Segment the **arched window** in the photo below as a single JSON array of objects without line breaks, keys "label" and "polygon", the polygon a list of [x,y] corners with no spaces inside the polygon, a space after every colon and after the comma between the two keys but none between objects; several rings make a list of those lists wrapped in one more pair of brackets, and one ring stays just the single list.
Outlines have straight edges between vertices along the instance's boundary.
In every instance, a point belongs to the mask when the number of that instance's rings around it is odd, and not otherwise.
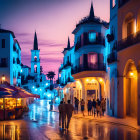
[{"label": "arched window", "polygon": [[37,73],[37,65],[34,65],[34,73]]},{"label": "arched window", "polygon": [[34,56],[34,60],[37,61],[37,56]]},{"label": "arched window", "polygon": [[128,37],[136,32],[136,21],[132,13],[128,13],[125,18],[123,22],[122,31],[122,39],[128,38]]}]

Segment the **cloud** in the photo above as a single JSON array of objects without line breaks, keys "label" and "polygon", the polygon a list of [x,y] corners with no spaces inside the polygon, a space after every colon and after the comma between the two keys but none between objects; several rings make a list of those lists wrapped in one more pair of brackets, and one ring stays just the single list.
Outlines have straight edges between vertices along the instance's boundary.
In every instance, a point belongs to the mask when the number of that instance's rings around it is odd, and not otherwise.
[{"label": "cloud", "polygon": [[15,33],[16,36],[21,37],[28,37],[33,35],[29,33],[28,33]]}]

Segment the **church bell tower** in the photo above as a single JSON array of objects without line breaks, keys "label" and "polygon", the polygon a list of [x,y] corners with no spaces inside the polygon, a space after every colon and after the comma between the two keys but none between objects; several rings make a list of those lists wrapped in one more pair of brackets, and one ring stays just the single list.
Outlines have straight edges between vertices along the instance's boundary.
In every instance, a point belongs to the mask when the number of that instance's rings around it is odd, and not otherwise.
[{"label": "church bell tower", "polygon": [[34,40],[33,50],[31,50],[31,74],[38,74],[39,76],[40,72],[40,60],[39,56],[40,50],[39,51],[38,46],[37,35],[35,31]]}]

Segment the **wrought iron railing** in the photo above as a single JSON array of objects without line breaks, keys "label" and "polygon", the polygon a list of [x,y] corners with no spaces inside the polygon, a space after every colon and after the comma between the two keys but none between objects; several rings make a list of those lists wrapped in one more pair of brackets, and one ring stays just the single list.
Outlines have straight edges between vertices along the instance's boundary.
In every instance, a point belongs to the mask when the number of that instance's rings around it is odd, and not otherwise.
[{"label": "wrought iron railing", "polygon": [[105,46],[105,38],[101,36],[97,36],[99,37],[96,37],[96,40],[92,42],[91,41],[90,42],[88,38],[83,40],[83,44],[82,45],[81,41],[77,42],[75,46],[75,51],[76,51],[80,48],[87,45],[101,45]]},{"label": "wrought iron railing", "polygon": [[128,1],[131,1],[129,0],[119,0],[119,5],[118,6],[119,8],[126,4]]},{"label": "wrought iron railing", "polygon": [[119,51],[129,47],[138,43],[140,43],[140,31],[136,33],[129,36],[125,39],[122,40],[118,42],[117,50]]},{"label": "wrought iron railing", "polygon": [[71,73],[74,74],[84,71],[106,71],[106,64],[102,63],[100,63],[94,67],[85,66],[81,66],[73,68],[72,69]]}]

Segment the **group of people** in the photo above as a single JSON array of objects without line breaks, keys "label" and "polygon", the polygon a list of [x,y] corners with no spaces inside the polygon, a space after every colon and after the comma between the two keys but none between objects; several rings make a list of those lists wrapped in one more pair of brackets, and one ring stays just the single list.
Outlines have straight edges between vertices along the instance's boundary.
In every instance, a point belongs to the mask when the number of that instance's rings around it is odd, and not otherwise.
[{"label": "group of people", "polygon": [[[64,128],[68,129],[69,128],[69,124],[72,116],[73,111],[75,111],[75,114],[78,114],[78,110],[79,104],[80,102],[81,110],[81,111],[84,117],[85,103],[86,102],[82,99],[79,103],[79,101],[75,96],[75,102],[74,100],[75,105],[75,109],[73,106],[74,105],[72,105],[70,100],[69,99],[67,104],[63,101],[61,101],[59,107],[58,105],[59,115],[59,126],[63,128],[61,129],[66,129]],[[106,99],[102,98],[101,100],[97,99],[98,100],[93,99],[93,101],[89,100],[88,101],[87,105],[88,111],[88,115],[93,115],[94,113],[94,118],[97,113],[97,118],[99,114],[101,118],[102,114],[104,117],[104,113],[106,109]]]},{"label": "group of people", "polygon": [[[100,101],[99,98],[97,100],[93,99],[93,101],[90,100],[92,99],[88,100],[87,107],[88,111],[88,115],[93,115],[94,113],[94,118],[97,113],[97,118],[99,114],[101,118],[102,114],[104,117],[104,113],[106,109],[106,99],[102,98]],[[78,112],[78,107],[80,102],[81,110],[81,111],[84,117],[84,112],[85,108],[84,110],[85,105],[85,101],[82,99],[79,103],[79,101],[75,96],[75,114],[79,113]]]},{"label": "group of people", "polygon": [[69,124],[72,116],[72,113],[74,109],[73,105],[69,102],[71,102],[69,99],[67,104],[63,101],[61,101],[59,107],[58,105],[59,113],[59,126],[63,128],[61,129],[66,129],[64,128],[68,129],[69,128]]}]

